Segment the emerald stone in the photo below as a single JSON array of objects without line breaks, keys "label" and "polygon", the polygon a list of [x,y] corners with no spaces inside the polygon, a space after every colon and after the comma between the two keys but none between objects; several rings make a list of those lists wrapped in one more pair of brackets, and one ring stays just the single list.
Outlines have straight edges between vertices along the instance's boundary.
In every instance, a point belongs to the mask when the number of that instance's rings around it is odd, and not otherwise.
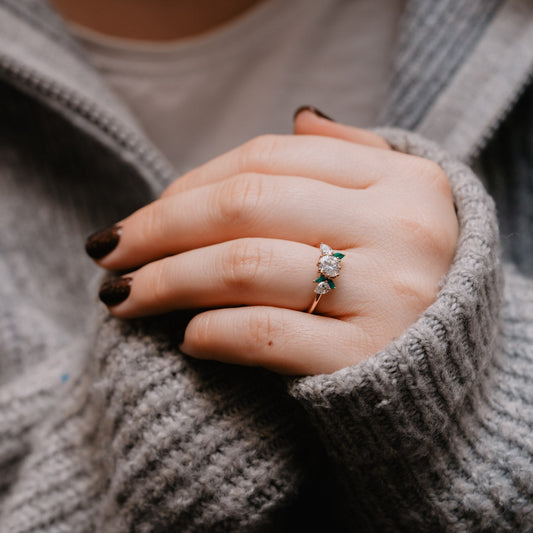
[{"label": "emerald stone", "polygon": [[332,255],[340,259],[344,258],[345,256],[344,254],[340,253],[336,252],[338,253],[335,253]]},{"label": "emerald stone", "polygon": [[335,289],[335,286],[334,282],[330,279],[328,279],[326,280],[330,288],[331,289]]},{"label": "emerald stone", "polygon": [[326,277],[325,276],[321,276],[313,281],[316,283],[319,283],[325,281],[326,279]]}]

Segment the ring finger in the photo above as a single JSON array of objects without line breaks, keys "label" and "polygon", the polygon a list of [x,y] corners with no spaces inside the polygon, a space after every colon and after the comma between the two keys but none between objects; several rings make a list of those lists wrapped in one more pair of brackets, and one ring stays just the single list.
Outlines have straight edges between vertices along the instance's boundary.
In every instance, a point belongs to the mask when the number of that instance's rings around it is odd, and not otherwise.
[{"label": "ring finger", "polygon": [[[112,307],[112,314],[124,318],[128,318],[168,312],[176,309],[249,305],[265,305],[305,311],[309,308],[315,297],[313,280],[319,276],[316,264],[321,253],[316,248],[305,244],[282,240],[244,238],[197,249],[150,263],[126,277],[113,280],[103,285],[100,295],[104,303]],[[321,315],[344,316],[354,311],[349,307],[356,299],[348,281],[355,278],[349,271],[354,268],[355,249],[350,253],[350,260],[339,276],[335,277],[334,284],[341,290],[333,290],[322,299],[317,310]]]}]

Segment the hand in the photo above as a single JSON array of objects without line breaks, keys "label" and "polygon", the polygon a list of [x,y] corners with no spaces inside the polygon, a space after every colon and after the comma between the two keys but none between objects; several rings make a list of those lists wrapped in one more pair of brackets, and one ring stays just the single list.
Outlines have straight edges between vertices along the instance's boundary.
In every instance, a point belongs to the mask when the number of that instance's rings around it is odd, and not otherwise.
[{"label": "hand", "polygon": [[[185,308],[214,308],[196,315],[187,326],[181,351],[192,356],[239,364],[262,366],[280,373],[299,374],[329,373],[368,358],[404,331],[436,298],[440,281],[450,267],[459,233],[448,179],[440,167],[428,160],[392,151],[381,137],[367,131],[344,126],[305,110],[295,117],[295,135],[258,137],[182,176],[158,199],[119,223],[120,230],[109,230],[90,239],[88,250],[112,234],[114,249],[98,261],[101,267],[118,270],[142,266],[124,279],[105,284],[100,295],[115,316],[127,319]],[[314,314],[305,313],[313,301],[320,242],[344,254],[342,273],[335,279],[336,288],[322,297]]]}]

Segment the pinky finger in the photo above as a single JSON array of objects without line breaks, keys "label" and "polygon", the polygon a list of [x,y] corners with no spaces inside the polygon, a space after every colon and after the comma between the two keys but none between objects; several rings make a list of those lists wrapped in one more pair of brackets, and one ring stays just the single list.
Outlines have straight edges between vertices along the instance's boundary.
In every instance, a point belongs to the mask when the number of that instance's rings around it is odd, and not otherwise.
[{"label": "pinky finger", "polygon": [[330,373],[345,367],[351,366],[372,355],[374,350],[368,338],[356,324],[341,321],[337,319],[304,313],[297,311],[272,307],[241,307],[236,308],[212,310],[196,315],[187,327],[181,348],[182,352],[193,357],[249,366],[260,366],[281,374],[304,375]]}]

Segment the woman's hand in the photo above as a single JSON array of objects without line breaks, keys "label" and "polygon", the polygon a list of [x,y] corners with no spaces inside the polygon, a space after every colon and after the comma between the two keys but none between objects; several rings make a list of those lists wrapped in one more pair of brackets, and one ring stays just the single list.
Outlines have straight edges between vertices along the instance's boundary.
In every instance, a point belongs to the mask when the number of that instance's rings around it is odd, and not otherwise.
[{"label": "woman's hand", "polygon": [[[239,364],[262,366],[280,373],[295,374],[329,373],[357,363],[375,353],[404,331],[436,298],[440,281],[451,264],[459,232],[448,181],[442,169],[430,161],[390,150],[384,140],[370,132],[343,126],[305,110],[295,116],[295,135],[258,137],[192,171],[172,184],[160,199],[139,210],[114,227],[89,238],[87,249],[93,257],[109,252],[97,262],[106,269],[142,268],[102,286],[101,296],[116,317],[128,318],[157,314],[184,308],[214,308],[196,315],[186,329],[182,351],[192,356]],[[313,301],[320,242],[344,254],[342,273],[334,280],[336,288],[322,297],[314,314],[305,313]]]}]

